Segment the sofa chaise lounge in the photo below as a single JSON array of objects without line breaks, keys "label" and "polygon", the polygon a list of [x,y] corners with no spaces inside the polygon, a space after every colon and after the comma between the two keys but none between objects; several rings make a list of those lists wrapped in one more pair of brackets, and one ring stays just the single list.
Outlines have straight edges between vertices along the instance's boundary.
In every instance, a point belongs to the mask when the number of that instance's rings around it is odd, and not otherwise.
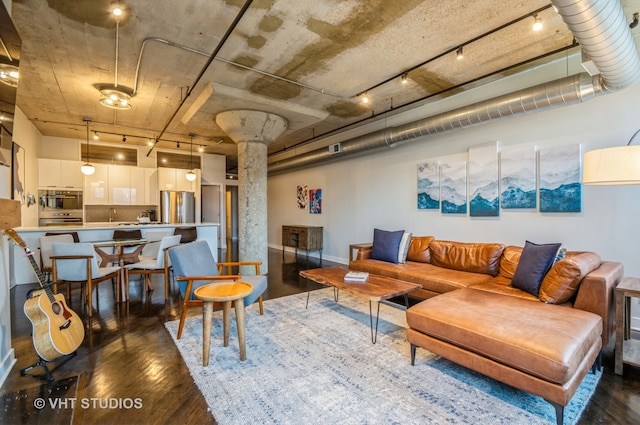
[{"label": "sofa chaise lounge", "polygon": [[522,247],[491,243],[468,243],[437,240],[432,236],[411,237],[405,263],[371,259],[372,248],[359,250],[357,258],[349,263],[349,269],[383,275],[421,284],[423,288],[411,294],[425,299],[407,310],[407,338],[411,345],[411,363],[415,363],[416,347],[422,347],[450,360],[509,385],[542,397],[554,406],[558,423],[563,424],[564,407],[569,402],[589,369],[598,365],[600,351],[615,335],[615,308],[614,289],[623,276],[622,263],[604,261],[594,252],[567,252],[565,258],[556,262],[542,275],[537,294],[515,287],[512,283],[523,253]]}]

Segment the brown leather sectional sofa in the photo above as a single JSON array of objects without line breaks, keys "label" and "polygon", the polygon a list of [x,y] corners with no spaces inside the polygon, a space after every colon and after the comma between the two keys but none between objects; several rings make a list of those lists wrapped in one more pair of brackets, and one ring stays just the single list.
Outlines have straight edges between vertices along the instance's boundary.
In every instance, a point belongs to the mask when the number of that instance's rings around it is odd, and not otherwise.
[{"label": "brown leather sectional sofa", "polygon": [[491,243],[468,243],[437,240],[432,236],[412,237],[406,263],[390,263],[369,258],[372,249],[361,249],[348,268],[421,284],[423,288],[410,294],[425,300],[407,309],[407,338],[411,344],[412,364],[415,360],[416,347],[423,347],[448,359],[507,384],[542,397],[555,407],[559,425],[563,422],[563,409],[570,400],[590,368],[598,363],[601,348],[612,340],[615,332],[615,287],[623,276],[622,263],[604,261],[594,252],[567,252],[565,258],[555,263],[543,278],[538,297],[510,285],[522,253],[522,247]]}]

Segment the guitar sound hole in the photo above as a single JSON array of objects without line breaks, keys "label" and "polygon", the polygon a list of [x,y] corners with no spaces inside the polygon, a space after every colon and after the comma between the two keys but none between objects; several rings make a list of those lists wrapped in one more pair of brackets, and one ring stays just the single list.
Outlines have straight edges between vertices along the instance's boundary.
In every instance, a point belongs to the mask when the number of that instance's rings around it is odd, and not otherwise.
[{"label": "guitar sound hole", "polygon": [[59,315],[61,311],[61,307],[60,307],[59,303],[56,302],[51,305],[52,310],[54,314]]}]

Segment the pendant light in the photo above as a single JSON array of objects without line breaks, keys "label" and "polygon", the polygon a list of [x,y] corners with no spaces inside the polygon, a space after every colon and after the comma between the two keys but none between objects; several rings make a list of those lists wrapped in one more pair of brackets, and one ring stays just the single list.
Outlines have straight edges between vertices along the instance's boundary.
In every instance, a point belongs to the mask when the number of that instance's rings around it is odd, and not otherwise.
[{"label": "pendant light", "polygon": [[112,12],[115,17],[116,24],[115,29],[115,55],[114,78],[114,84],[97,84],[96,86],[100,92],[100,97],[99,102],[103,105],[107,107],[119,110],[126,110],[131,109],[131,98],[134,94],[132,89],[124,86],[118,85],[118,70],[119,48],[119,26],[120,18],[122,15],[122,9],[117,1],[113,6]]},{"label": "pendant light", "polygon": [[81,167],[81,172],[85,175],[89,176],[95,174],[95,167],[89,163],[89,127],[90,119],[86,118],[83,120],[86,124],[86,159],[85,163]]},{"label": "pendant light", "polygon": [[189,135],[191,140],[190,147],[190,171],[186,173],[185,177],[188,181],[192,182],[196,180],[196,174],[193,168],[193,140],[194,134],[192,133],[190,134]]}]

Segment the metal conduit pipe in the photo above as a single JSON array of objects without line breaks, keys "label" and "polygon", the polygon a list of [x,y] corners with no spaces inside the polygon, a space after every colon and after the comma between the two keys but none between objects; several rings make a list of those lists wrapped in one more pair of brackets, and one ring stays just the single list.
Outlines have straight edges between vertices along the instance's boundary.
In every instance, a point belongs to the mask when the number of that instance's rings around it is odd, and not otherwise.
[{"label": "metal conduit pipe", "polygon": [[627,87],[640,79],[640,59],[620,3],[616,1],[583,0],[552,0],[553,3],[583,49],[602,73],[594,78],[583,73],[524,89],[403,125],[377,131],[341,142],[342,153],[332,155],[327,148],[321,148],[299,155],[268,164],[268,173],[272,175],[312,165],[317,165],[415,141],[420,138],[441,134],[510,117],[584,102],[600,95]]}]

